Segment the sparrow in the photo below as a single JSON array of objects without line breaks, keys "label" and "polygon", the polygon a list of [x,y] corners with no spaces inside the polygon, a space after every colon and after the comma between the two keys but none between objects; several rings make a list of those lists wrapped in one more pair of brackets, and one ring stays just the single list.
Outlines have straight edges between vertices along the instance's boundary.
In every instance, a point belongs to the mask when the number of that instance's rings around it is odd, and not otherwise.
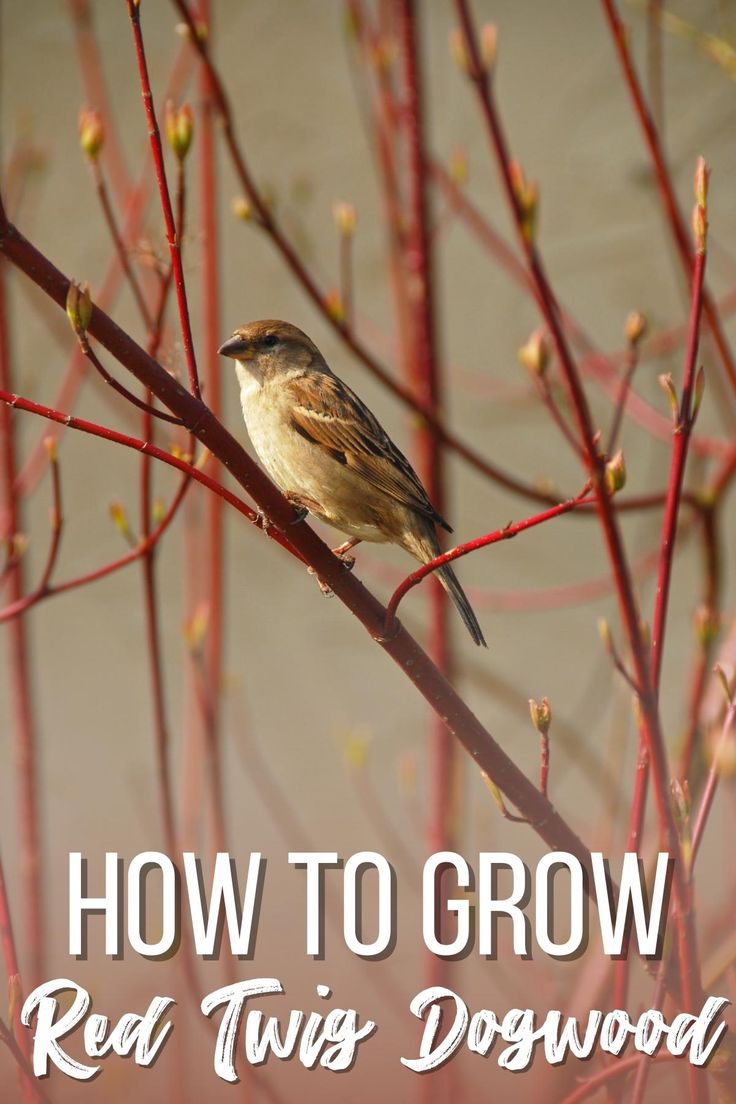
[{"label": "sparrow", "polygon": [[[360,541],[396,543],[423,564],[440,554],[437,526],[451,533],[451,527],[433,506],[416,472],[373,414],[348,385],[332,372],[316,345],[298,327],[280,320],[259,320],[239,328],[219,349],[219,354],[234,360],[245,424],[255,452],[269,476],[297,509],[310,513],[348,536],[349,540],[333,551],[342,557]],[[435,572],[457,608],[475,644],[486,646],[480,625],[449,563]]]}]

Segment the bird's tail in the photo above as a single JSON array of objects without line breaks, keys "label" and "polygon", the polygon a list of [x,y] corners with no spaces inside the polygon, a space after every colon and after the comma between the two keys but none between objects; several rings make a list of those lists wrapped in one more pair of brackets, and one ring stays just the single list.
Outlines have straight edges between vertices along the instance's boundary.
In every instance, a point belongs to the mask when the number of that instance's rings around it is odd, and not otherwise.
[{"label": "bird's tail", "polygon": [[476,645],[487,647],[481,628],[474,612],[451,566],[446,564],[436,570],[435,574],[451,598]]},{"label": "bird's tail", "polygon": [[[487,647],[481,628],[466,596],[452,568],[448,563],[436,569],[434,573],[454,603],[474,642],[480,646]],[[420,562],[427,563],[440,554],[440,547],[434,524],[428,521],[420,529],[418,525],[407,526],[402,543],[404,548]]]}]

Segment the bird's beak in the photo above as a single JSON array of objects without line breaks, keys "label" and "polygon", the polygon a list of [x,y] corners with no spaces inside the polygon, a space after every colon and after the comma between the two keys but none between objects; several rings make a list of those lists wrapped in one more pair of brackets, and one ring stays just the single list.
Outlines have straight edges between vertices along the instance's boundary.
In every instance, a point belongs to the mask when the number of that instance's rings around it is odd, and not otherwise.
[{"label": "bird's beak", "polygon": [[224,356],[235,359],[244,360],[252,359],[254,354],[252,346],[249,342],[238,336],[234,335],[223,343],[218,350],[218,354]]}]

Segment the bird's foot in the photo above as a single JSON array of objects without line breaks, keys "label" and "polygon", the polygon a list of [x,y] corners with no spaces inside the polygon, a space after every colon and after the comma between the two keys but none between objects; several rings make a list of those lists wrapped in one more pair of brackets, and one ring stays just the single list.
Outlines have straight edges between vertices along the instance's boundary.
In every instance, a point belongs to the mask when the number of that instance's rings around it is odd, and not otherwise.
[{"label": "bird's foot", "polygon": [[322,580],[317,574],[315,569],[311,566],[307,567],[308,574],[315,576],[320,590],[323,596],[329,598],[334,596],[334,592],[327,583]]},{"label": "bird's foot", "polygon": [[352,538],[332,550],[333,554],[339,558],[342,562],[346,571],[351,571],[355,564],[355,557],[346,554],[360,542],[360,538]]},{"label": "bird's foot", "polygon": [[294,508],[295,512],[295,516],[291,524],[294,525],[300,524],[307,516],[311,510],[313,511],[316,504],[304,496],[294,492],[285,492],[284,496]]}]

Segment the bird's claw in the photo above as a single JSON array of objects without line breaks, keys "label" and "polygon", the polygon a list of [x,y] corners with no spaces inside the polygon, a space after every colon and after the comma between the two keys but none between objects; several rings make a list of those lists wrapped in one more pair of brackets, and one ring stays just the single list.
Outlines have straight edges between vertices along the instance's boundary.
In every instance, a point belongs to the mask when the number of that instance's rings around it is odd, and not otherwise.
[{"label": "bird's claw", "polygon": [[355,557],[348,555],[349,551],[356,546],[360,542],[359,538],[352,538],[332,550],[333,554],[342,561],[345,570],[350,572],[353,568],[355,563]]},{"label": "bird's claw", "polygon": [[322,580],[317,574],[315,569],[311,566],[307,567],[308,574],[315,576],[320,590],[323,596],[328,598],[334,596],[334,592],[327,583]]},{"label": "bird's claw", "polygon": [[295,492],[285,492],[284,496],[295,510],[295,516],[291,524],[294,525],[300,524],[306,518],[308,514],[316,505],[309,499]]}]

